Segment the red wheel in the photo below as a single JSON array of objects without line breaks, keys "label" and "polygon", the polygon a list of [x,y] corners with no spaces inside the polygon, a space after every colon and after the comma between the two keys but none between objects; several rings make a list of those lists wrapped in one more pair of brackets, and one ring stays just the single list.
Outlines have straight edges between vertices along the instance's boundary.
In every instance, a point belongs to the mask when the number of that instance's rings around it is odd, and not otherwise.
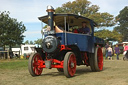
[{"label": "red wheel", "polygon": [[100,70],[100,72],[103,68],[103,56],[102,49],[101,48],[97,48],[97,56],[98,62],[97,60],[98,66],[97,70]]},{"label": "red wheel", "polygon": [[75,76],[74,75],[76,71],[76,57],[74,53],[72,52],[67,52],[64,59],[64,75],[65,73],[66,77],[70,78],[69,77]]},{"label": "red wheel", "polygon": [[90,54],[89,58],[91,70],[94,71],[99,71],[103,70],[103,56],[102,49],[100,47],[96,47],[98,48],[95,48],[95,53],[94,54]]},{"label": "red wheel", "polygon": [[42,60],[42,58],[39,53],[35,53],[33,54],[29,57],[28,66],[29,73],[33,76],[37,76],[41,75],[43,68],[39,68],[38,66],[39,66],[38,60]]}]

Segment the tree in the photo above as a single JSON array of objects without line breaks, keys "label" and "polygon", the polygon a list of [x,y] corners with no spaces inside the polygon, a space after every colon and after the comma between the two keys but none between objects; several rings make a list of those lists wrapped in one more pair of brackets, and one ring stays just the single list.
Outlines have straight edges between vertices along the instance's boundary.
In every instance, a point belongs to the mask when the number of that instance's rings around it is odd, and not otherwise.
[{"label": "tree", "polygon": [[27,40],[23,43],[28,44],[34,44],[34,42],[32,41],[29,42],[29,40]]},{"label": "tree", "polygon": [[34,44],[33,41],[30,41],[29,45],[30,44]]},{"label": "tree", "polygon": [[114,16],[108,13],[107,12],[103,13],[98,12],[100,7],[96,5],[91,5],[91,2],[87,0],[76,0],[72,2],[70,2],[70,1],[62,5],[62,7],[60,7],[56,8],[56,13],[70,13],[78,15],[79,14],[83,16],[91,19],[95,21],[100,27],[107,26],[107,27],[115,25],[115,23]]},{"label": "tree", "polygon": [[117,25],[119,26],[117,26],[113,29],[120,33],[123,37],[123,41],[128,41],[128,6],[125,6],[127,7],[123,7],[125,8],[121,10],[118,16],[116,16],[116,19],[119,24]]},{"label": "tree", "polygon": [[42,46],[42,39],[38,39],[33,42],[38,45],[39,46],[37,47]]},{"label": "tree", "polygon": [[27,40],[26,39],[25,44],[29,44],[29,40]]},{"label": "tree", "polygon": [[23,34],[26,30],[25,26],[23,26],[25,25],[21,23],[23,22],[18,22],[17,19],[12,18],[8,15],[11,13],[4,11],[6,12],[0,12],[0,46],[10,45],[9,46],[11,50],[11,46],[18,44],[17,45],[23,44],[22,43],[25,36]]},{"label": "tree", "polygon": [[103,39],[107,42],[108,41],[115,41],[122,42],[122,38],[123,36],[116,31],[115,30],[111,31],[103,29],[103,30],[98,31],[94,33],[94,35]]}]

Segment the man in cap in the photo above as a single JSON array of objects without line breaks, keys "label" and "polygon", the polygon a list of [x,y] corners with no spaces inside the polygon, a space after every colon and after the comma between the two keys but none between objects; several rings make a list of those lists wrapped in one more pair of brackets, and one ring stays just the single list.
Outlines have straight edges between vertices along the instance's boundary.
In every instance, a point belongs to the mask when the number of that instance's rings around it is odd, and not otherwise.
[{"label": "man in cap", "polygon": [[78,32],[84,34],[90,34],[90,30],[87,26],[85,21],[83,21],[82,24],[82,28],[78,29]]}]

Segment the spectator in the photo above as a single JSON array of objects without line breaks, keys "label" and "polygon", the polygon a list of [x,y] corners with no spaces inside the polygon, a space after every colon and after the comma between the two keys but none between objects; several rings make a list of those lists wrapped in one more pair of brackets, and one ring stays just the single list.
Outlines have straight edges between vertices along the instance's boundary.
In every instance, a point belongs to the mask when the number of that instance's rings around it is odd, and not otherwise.
[{"label": "spectator", "polygon": [[108,59],[111,60],[112,60],[112,52],[113,54],[111,46],[109,45],[108,49],[107,47],[108,53]]},{"label": "spectator", "polygon": [[126,56],[124,57],[128,59],[128,45],[126,44],[125,43],[123,55]]},{"label": "spectator", "polygon": [[106,58],[104,59],[107,59],[108,55],[108,50],[107,49],[109,46],[107,42],[105,46],[106,52]]},{"label": "spectator", "polygon": [[117,58],[117,60],[119,60],[119,56],[120,50],[117,44],[114,50]]},{"label": "spectator", "polygon": [[24,53],[24,58],[28,59],[27,58],[27,54],[25,53]]},{"label": "spectator", "polygon": [[126,44],[125,43],[124,50],[125,51],[127,51],[128,49],[128,45]]}]

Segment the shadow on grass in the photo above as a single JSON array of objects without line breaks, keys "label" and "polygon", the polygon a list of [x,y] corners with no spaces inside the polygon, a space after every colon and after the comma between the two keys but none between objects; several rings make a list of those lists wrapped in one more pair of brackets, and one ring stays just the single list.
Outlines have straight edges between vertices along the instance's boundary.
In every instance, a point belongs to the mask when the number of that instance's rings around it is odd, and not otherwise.
[{"label": "shadow on grass", "polygon": [[[85,67],[86,68],[82,67],[84,68],[76,68],[76,71],[75,76],[79,76],[83,74],[87,74],[92,72],[91,69],[89,69]],[[40,76],[65,76],[64,73],[65,72],[48,72],[50,73],[45,73]]]},{"label": "shadow on grass", "polygon": [[[81,67],[79,68],[80,67],[76,68],[76,71],[75,76],[79,76],[84,74],[88,74],[93,73],[95,72],[92,72],[90,67],[86,68],[87,67]],[[65,72],[57,72],[59,71],[55,72],[44,73],[40,76],[65,76],[64,73]],[[111,68],[109,67],[105,67],[104,66],[103,71]]]},{"label": "shadow on grass", "polygon": [[40,76],[64,76],[64,73],[62,72],[51,72],[43,74]]},{"label": "shadow on grass", "polygon": [[77,68],[76,71],[75,76],[80,76],[80,75],[92,73],[91,68],[89,66],[88,68],[84,67],[79,67],[81,68]]}]

